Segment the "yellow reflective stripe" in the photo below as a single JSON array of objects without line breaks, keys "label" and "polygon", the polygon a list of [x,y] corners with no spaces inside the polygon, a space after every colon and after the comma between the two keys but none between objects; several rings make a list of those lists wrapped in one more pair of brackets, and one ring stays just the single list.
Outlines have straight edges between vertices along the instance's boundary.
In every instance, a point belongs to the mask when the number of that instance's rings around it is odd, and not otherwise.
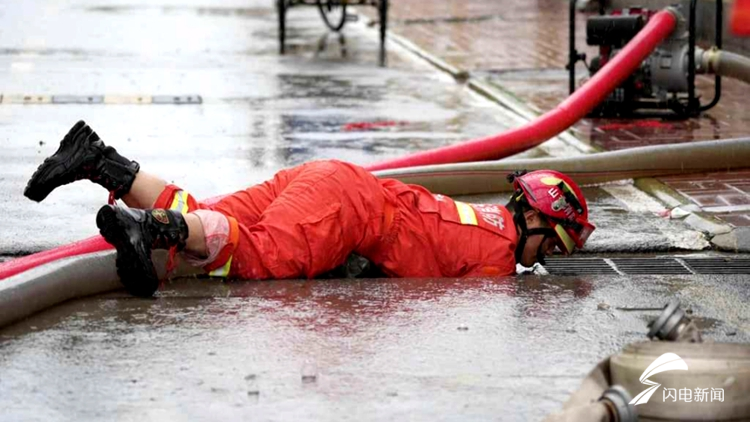
[{"label": "yellow reflective stripe", "polygon": [[471,225],[477,225],[477,219],[476,214],[473,208],[467,204],[459,201],[455,201],[459,216],[462,224]]},{"label": "yellow reflective stripe", "polygon": [[233,256],[230,256],[225,265],[210,272],[209,273],[210,276],[223,277],[227,277],[230,269]]},{"label": "yellow reflective stripe", "polygon": [[189,210],[188,208],[187,193],[181,190],[176,192],[173,199],[172,203],[168,209],[178,211],[182,214],[187,214]]}]

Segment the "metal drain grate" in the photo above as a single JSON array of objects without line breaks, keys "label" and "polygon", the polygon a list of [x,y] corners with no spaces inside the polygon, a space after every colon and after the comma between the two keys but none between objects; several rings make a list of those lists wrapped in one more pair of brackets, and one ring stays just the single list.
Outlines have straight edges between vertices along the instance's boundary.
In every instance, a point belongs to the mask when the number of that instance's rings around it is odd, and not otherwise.
[{"label": "metal drain grate", "polygon": [[693,273],[674,258],[616,258],[611,260],[614,265],[624,274],[635,275],[688,275]]},{"label": "metal drain grate", "polygon": [[721,258],[684,258],[683,261],[697,274],[750,274],[750,259],[748,258],[733,259]]},{"label": "metal drain grate", "polygon": [[667,257],[643,258],[548,258],[545,267],[550,275],[604,275],[608,274],[617,275],[685,275],[696,274],[707,275],[718,274],[722,275],[741,274],[750,274],[750,258],[698,257],[681,257],[677,258]]},{"label": "metal drain grate", "polygon": [[607,275],[616,275],[620,274],[605,260],[600,258],[576,258],[572,259],[560,258],[547,258],[545,268],[551,275],[577,275],[584,274]]}]

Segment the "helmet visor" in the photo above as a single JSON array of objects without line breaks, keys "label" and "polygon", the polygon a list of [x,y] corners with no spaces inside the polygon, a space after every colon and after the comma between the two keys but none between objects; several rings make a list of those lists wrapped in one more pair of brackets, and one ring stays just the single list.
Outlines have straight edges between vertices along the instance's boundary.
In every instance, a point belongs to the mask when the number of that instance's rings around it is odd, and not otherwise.
[{"label": "helmet visor", "polygon": [[550,221],[550,223],[558,236],[558,246],[564,254],[572,254],[578,248],[582,248],[584,244],[590,235],[595,229],[595,227],[586,221],[579,220],[579,221],[568,222]]}]

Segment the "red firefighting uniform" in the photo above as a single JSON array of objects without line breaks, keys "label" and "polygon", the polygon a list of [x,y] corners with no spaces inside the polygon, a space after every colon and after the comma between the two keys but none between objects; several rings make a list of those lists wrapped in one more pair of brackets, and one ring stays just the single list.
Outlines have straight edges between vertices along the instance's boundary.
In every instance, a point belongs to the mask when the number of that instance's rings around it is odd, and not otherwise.
[{"label": "red firefighting uniform", "polygon": [[203,268],[211,274],[247,279],[311,278],[341,265],[352,252],[365,257],[387,274],[396,277],[449,277],[509,275],[515,273],[514,249],[517,243],[517,234],[511,215],[503,206],[466,204],[441,195],[434,195],[422,187],[387,179],[379,179],[360,167],[337,160],[312,162],[277,173],[273,179],[230,195],[213,204],[200,204],[177,186],[168,185],[153,207],[176,209],[184,213],[197,211],[209,239],[215,226],[206,217],[206,210],[221,214],[226,220],[224,241],[207,247],[217,249]]}]

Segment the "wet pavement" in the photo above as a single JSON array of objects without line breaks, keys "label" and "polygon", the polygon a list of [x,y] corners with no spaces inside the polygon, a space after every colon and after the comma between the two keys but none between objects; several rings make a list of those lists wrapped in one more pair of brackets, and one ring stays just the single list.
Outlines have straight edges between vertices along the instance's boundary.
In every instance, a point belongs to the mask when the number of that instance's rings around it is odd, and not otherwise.
[{"label": "wet pavement", "polygon": [[[99,187],[84,181],[57,190],[39,205],[22,197],[23,187],[37,165],[57,148],[58,141],[76,119],[84,119],[108,142],[129,158],[139,161],[144,170],[155,172],[201,198],[230,192],[270,178],[277,170],[313,159],[336,158],[362,164],[504,131],[524,121],[517,114],[491,103],[395,43],[388,43],[387,67],[378,66],[378,31],[365,25],[364,19],[345,27],[346,53],[332,34],[322,52],[317,45],[327,33],[315,8],[296,7],[289,11],[287,55],[279,56],[274,11],[271,4],[260,0],[253,2],[224,2],[211,8],[194,1],[164,3],[159,5],[102,5],[95,1],[64,3],[27,2],[23,7],[0,6],[1,18],[7,22],[0,58],[7,70],[0,73],[0,90],[5,98],[42,98],[42,103],[0,102],[0,120],[5,148],[0,171],[0,211],[4,216],[0,255],[17,255],[44,250],[96,234],[93,217],[108,195]],[[704,249],[705,243],[675,241],[686,228],[682,223],[671,224],[654,214],[663,208],[609,199],[596,219],[618,231],[597,230],[590,247],[591,252],[629,250]],[[575,147],[556,139],[528,152],[526,156],[581,154]],[[183,103],[153,103],[156,96],[178,96]],[[641,213],[626,224],[607,224],[611,216],[618,220]],[[82,28],[72,33],[63,22],[80,21]],[[23,24],[25,16],[36,16],[33,26]],[[602,243],[598,239],[630,239],[624,242]],[[90,96],[97,98],[96,104],[79,104]],[[625,233],[642,233],[645,241],[639,239]]]},{"label": "wet pavement", "polygon": [[[0,91],[6,98],[72,96],[103,96],[102,104],[53,103],[21,104],[4,101],[0,106],[3,146],[0,170],[0,212],[4,217],[0,254],[20,254],[47,249],[95,234],[94,215],[108,194],[87,181],[55,192],[41,204],[34,204],[21,196],[26,181],[43,159],[55,151],[60,139],[77,119],[86,119],[105,141],[149,170],[183,186],[200,198],[227,193],[270,178],[277,170],[313,159],[337,158],[363,164],[502,131],[518,123],[516,116],[452,83],[452,79],[396,47],[391,48],[387,68],[377,66],[378,40],[363,22],[346,26],[347,53],[345,57],[333,38],[326,49],[317,54],[318,40],[327,33],[314,7],[289,11],[289,55],[278,56],[275,14],[271,1],[218,2],[210,9],[195,0],[150,6],[104,6],[99,2],[26,2],[22,5],[0,5],[3,33],[0,56]],[[138,96],[201,96],[201,104],[137,104]],[[70,31],[70,21],[76,22],[76,31]]]},{"label": "wet pavement", "polygon": [[538,420],[561,405],[598,361],[629,343],[645,339],[647,321],[658,316],[660,307],[674,296],[692,311],[707,338],[723,342],[747,342],[750,331],[747,280],[742,277],[527,277],[500,279],[407,279],[391,280],[232,282],[177,280],[168,284],[156,300],[138,299],[115,293],[68,303],[0,331],[0,404],[4,420],[236,420],[240,419],[267,420]]},{"label": "wet pavement", "polygon": [[[169,282],[157,300],[134,299],[119,292],[65,303],[0,331],[0,407],[3,420],[213,420],[220,419],[287,420],[536,420],[557,409],[598,361],[630,342],[644,339],[646,321],[660,312],[627,310],[634,308],[659,308],[676,295],[695,312],[709,339],[746,343],[749,334],[746,280],[740,276],[598,277],[528,277],[516,279],[220,282],[192,279]],[[395,43],[389,43],[387,66],[379,67],[377,30],[361,21],[345,27],[346,53],[334,36],[328,36],[314,7],[290,10],[286,56],[278,56],[275,13],[270,0],[206,2],[167,0],[154,5],[84,0],[0,5],[0,122],[4,151],[0,159],[0,256],[43,250],[95,234],[94,215],[107,196],[99,187],[85,181],[56,191],[40,205],[21,196],[26,180],[76,119],[85,119],[120,152],[201,197],[225,193],[268,178],[279,169],[317,158],[339,158],[361,164],[496,133],[522,123],[518,115],[482,98]],[[681,221],[663,218],[665,206],[627,183],[585,189],[598,228],[587,245],[587,253],[706,251],[707,237]],[[456,2],[440,2],[426,18],[456,26],[463,10],[475,10],[472,26],[508,19],[482,10],[498,3],[469,1],[456,10]],[[579,150],[557,139],[526,155],[580,155]],[[423,22],[407,23],[398,9],[414,2],[394,1],[393,24],[425,29]],[[505,195],[463,198],[468,201],[505,203]],[[533,20],[536,8],[529,5],[518,18]],[[451,45],[443,38],[435,38],[437,48]]]}]

